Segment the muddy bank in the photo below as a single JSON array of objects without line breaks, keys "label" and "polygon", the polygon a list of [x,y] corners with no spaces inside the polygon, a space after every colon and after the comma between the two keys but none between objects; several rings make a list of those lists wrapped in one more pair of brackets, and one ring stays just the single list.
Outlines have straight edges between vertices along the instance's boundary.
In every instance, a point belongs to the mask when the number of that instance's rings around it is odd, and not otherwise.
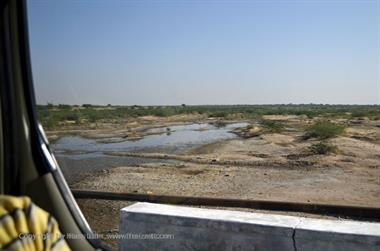
[{"label": "muddy bank", "polygon": [[124,166],[137,165],[149,163],[157,163],[174,162],[170,160],[163,160],[151,158],[129,157],[122,157],[124,158],[117,157],[100,155],[96,155],[90,158],[84,158],[80,155],[73,155],[69,156],[65,155],[57,155],[56,158],[59,163],[64,176],[69,184],[79,182],[84,179],[91,178],[93,174],[98,172],[104,174],[106,174],[111,169],[117,167]]}]

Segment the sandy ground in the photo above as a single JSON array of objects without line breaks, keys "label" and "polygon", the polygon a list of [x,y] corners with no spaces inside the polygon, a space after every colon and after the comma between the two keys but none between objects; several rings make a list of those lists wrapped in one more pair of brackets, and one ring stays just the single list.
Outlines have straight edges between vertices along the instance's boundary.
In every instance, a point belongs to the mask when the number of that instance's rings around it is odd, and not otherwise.
[{"label": "sandy ground", "polygon": [[[251,137],[245,137],[203,145],[189,150],[181,154],[159,153],[138,153],[114,152],[109,154],[115,156],[153,158],[158,160],[154,163],[142,163],[116,166],[111,169],[96,171],[70,183],[72,188],[119,192],[216,197],[247,199],[252,199],[367,206],[380,207],[380,121],[360,121],[336,120],[335,122],[345,124],[347,128],[344,134],[328,141],[338,147],[338,152],[325,155],[316,155],[308,152],[308,147],[317,140],[301,140],[304,126],[314,121],[300,116],[271,116],[266,118],[283,122],[287,126],[279,133],[272,133],[256,126],[252,127]],[[103,233],[117,231],[119,209],[130,204],[131,202],[92,200],[81,199],[79,204],[94,230]],[[190,121],[205,121],[203,117],[189,118],[153,118],[142,119],[141,125],[134,120],[135,126],[128,126],[124,129],[116,128],[101,129],[103,133],[95,133],[96,130],[81,132],[81,136],[94,137],[106,140],[128,131],[143,132],[144,128],[163,127],[177,123],[186,123]],[[62,133],[50,132],[50,136]],[[113,242],[109,243],[113,246],[117,245]],[[142,132],[138,137],[143,137]]]},{"label": "sandy ground", "polygon": [[249,199],[264,199],[286,201],[360,205],[371,206],[380,206],[380,144],[369,142],[347,137],[339,137],[330,141],[339,146],[339,153],[327,155],[305,155],[299,154],[312,142],[296,143],[292,144],[293,140],[290,136],[278,134],[268,134],[258,138],[232,140],[212,144],[207,146],[204,154],[200,154],[198,148],[191,151],[199,154],[187,154],[179,155],[143,153],[113,153],[117,155],[138,156],[150,158],[174,159],[179,161],[174,163],[144,163],[140,165],[116,167],[105,172],[98,172],[88,178],[74,184],[73,188],[91,189],[105,191],[204,196]]}]

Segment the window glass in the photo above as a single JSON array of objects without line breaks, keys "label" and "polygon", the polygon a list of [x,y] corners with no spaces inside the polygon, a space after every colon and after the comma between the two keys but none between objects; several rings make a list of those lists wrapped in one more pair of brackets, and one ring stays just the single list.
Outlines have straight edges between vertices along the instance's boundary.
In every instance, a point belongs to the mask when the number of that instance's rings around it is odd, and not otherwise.
[{"label": "window glass", "polygon": [[[71,188],[126,193],[189,196],[369,206],[380,206],[380,88],[379,1],[121,1],[50,1],[28,0],[32,64],[39,116],[61,168]],[[133,202],[78,199],[78,202],[93,228],[100,233],[117,232],[119,209]]]}]

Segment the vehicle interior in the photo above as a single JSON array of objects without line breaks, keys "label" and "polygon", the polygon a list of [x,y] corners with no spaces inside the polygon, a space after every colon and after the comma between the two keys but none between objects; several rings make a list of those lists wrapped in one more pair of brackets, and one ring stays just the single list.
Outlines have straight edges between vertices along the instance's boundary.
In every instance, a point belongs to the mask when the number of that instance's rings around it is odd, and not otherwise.
[{"label": "vehicle interior", "polygon": [[[0,163],[0,190],[2,194],[18,196],[29,196],[35,204],[52,214],[58,220],[62,233],[90,234],[91,230],[77,205],[53,156],[50,151],[49,146],[38,123],[36,115],[34,93],[30,65],[25,1],[1,1],[1,28],[0,32],[1,62],[0,66],[1,88],[1,98]],[[68,243],[72,250],[108,250],[99,240],[78,238],[69,240]]]},{"label": "vehicle interior", "polygon": [[[72,250],[88,251],[93,250],[111,250],[104,242],[97,238],[82,213],[51,149],[48,140],[38,119],[36,100],[32,74],[28,30],[27,5],[25,0],[18,1],[4,0],[0,2],[0,54],[0,110],[0,190],[1,194],[17,196],[28,196],[35,204],[51,214],[58,221],[61,233],[82,236],[87,238],[67,238],[67,243]],[[272,201],[256,201],[191,197],[163,196],[131,194],[123,195],[115,193],[85,193],[77,190],[76,197],[136,201],[143,201],[159,203],[217,207],[236,207],[280,211],[286,211],[310,213],[331,213],[336,215],[363,218],[369,218],[375,221],[379,219],[379,208],[360,207],[360,204],[355,207],[333,205],[328,206],[310,203],[292,203]]]}]

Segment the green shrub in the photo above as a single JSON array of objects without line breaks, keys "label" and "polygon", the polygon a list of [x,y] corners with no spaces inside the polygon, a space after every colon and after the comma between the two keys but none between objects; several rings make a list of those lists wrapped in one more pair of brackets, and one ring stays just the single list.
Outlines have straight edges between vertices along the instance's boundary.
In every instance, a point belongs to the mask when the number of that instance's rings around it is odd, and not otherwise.
[{"label": "green shrub", "polygon": [[222,111],[216,111],[218,112],[214,112],[210,113],[208,117],[219,117],[223,118],[228,116],[227,115],[230,113]]},{"label": "green shrub", "polygon": [[343,133],[345,129],[345,127],[344,126],[333,123],[331,122],[326,121],[322,122],[318,122],[307,128],[305,133],[303,137],[305,139],[315,138],[320,139],[326,139],[335,137]]},{"label": "green shrub", "polygon": [[363,118],[368,116],[368,113],[367,113],[363,111],[355,111],[351,113],[351,117],[354,118]]},{"label": "green shrub", "polygon": [[162,109],[157,109],[156,111],[152,112],[146,112],[146,114],[150,114],[148,115],[152,114],[156,116],[162,117],[166,117],[169,116],[170,113],[166,110]]},{"label": "green shrub", "polygon": [[336,153],[337,151],[337,147],[334,145],[328,143],[324,141],[323,141],[316,143],[312,144],[309,148],[310,152],[314,154],[321,154]]},{"label": "green shrub", "polygon": [[40,121],[42,125],[45,130],[53,130],[58,126],[57,121],[55,121],[51,119],[44,119],[46,120],[42,120]]},{"label": "green shrub", "polygon": [[284,127],[284,125],[282,123],[274,121],[268,120],[261,120],[260,123],[262,126],[271,132],[280,132]]},{"label": "green shrub", "polygon": [[58,104],[58,108],[60,109],[69,110],[71,109],[71,106],[66,104]]},{"label": "green shrub", "polygon": [[102,117],[100,116],[96,113],[88,113],[87,118],[89,122],[94,123],[101,119]]},{"label": "green shrub", "polygon": [[68,120],[74,121],[78,121],[80,117],[79,114],[75,113],[71,113],[73,114],[69,114],[65,116],[65,119]]}]

